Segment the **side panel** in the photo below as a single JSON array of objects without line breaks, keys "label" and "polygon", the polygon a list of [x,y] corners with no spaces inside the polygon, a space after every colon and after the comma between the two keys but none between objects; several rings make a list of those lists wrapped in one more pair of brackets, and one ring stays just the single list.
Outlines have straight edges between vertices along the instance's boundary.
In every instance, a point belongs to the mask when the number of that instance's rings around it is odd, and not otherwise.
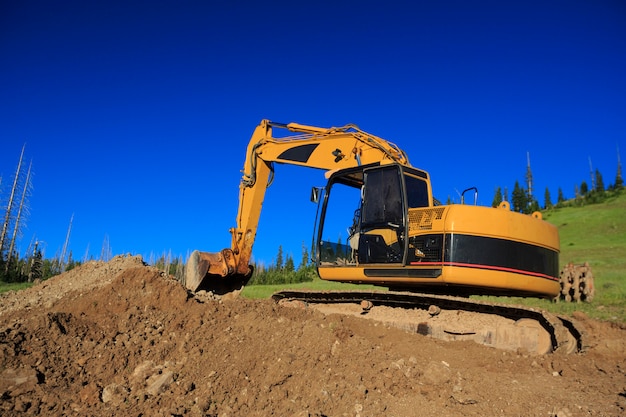
[{"label": "side panel", "polygon": [[487,269],[526,274],[551,280],[558,280],[559,273],[558,268],[558,252],[547,248],[511,240],[480,236],[460,234],[448,234],[446,238],[446,244],[444,264],[452,266]]}]

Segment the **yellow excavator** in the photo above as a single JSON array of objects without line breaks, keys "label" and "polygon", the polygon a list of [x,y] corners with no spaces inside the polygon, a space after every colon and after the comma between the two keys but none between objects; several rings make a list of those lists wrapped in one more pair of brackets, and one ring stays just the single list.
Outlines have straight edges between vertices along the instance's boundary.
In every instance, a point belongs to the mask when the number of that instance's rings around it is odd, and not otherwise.
[{"label": "yellow excavator", "polygon": [[[215,253],[193,251],[186,265],[185,285],[193,293],[204,289],[219,295],[241,290],[252,276],[250,261],[265,193],[273,177],[273,164],[287,164],[324,170],[327,181],[325,188],[313,188],[312,200],[318,203],[318,216],[312,253],[319,276],[325,280],[379,285],[395,291],[382,294],[333,295],[325,294],[283,293],[277,298],[301,299],[307,302],[332,302],[366,298],[378,303],[392,304],[403,298],[403,304],[438,304],[458,309],[472,309],[468,295],[505,295],[553,298],[560,292],[558,263],[559,239],[557,228],[543,220],[540,212],[527,215],[511,211],[507,201],[496,208],[465,204],[440,205],[433,197],[429,173],[411,166],[406,153],[393,143],[363,131],[354,125],[323,128],[292,123],[286,124],[263,120],[254,131],[248,146],[241,183],[236,227],[231,228],[232,242],[230,247]],[[563,327],[563,319],[534,317],[539,322],[550,322],[551,351],[563,343],[582,344],[568,336],[566,342],[559,340],[553,327]],[[498,309],[496,314],[509,315],[515,319],[527,317],[528,311],[509,312],[506,308],[480,305],[477,310]],[[413,298],[410,293],[429,293]],[[574,328],[568,321],[564,327]]]}]

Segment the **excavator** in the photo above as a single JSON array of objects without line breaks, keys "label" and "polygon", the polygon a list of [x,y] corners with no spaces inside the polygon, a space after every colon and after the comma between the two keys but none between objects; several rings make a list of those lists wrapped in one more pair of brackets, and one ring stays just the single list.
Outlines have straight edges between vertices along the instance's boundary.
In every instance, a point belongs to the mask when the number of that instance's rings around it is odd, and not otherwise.
[{"label": "excavator", "polygon": [[[495,208],[468,204],[440,204],[433,196],[429,174],[411,165],[405,152],[391,142],[366,132],[351,124],[340,127],[325,128],[292,123],[285,124],[262,120],[253,133],[248,145],[239,192],[239,205],[235,227],[230,230],[232,238],[231,246],[218,252],[193,251],[186,264],[185,285],[192,293],[204,290],[220,295],[238,293],[253,275],[250,261],[265,193],[273,178],[275,164],[287,164],[323,170],[327,181],[325,188],[313,187],[311,195],[318,208],[312,255],[319,277],[324,280],[387,287],[387,291],[284,291],[273,295],[276,301],[297,301],[314,304],[361,302],[364,306],[381,305],[408,308],[447,309],[499,315],[524,323],[533,322],[539,333],[531,348],[542,353],[560,350],[571,352],[582,350],[582,332],[571,319],[524,307],[514,307],[470,299],[470,295],[485,295],[554,298],[561,290],[559,279],[559,238],[557,228],[543,220],[540,211],[529,215],[511,211],[507,201]],[[420,322],[419,332],[425,334],[442,333],[434,327]],[[489,331],[481,336],[484,343],[494,339],[494,335]],[[526,339],[528,331],[523,329],[517,338]],[[502,337],[512,339],[511,330]]]}]

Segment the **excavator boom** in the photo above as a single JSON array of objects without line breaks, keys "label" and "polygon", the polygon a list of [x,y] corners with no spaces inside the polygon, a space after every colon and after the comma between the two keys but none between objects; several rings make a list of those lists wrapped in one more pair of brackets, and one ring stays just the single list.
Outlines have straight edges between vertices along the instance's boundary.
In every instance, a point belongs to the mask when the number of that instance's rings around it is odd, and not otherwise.
[{"label": "excavator boom", "polygon": [[[323,128],[292,123],[286,124],[262,120],[253,133],[248,145],[240,186],[239,203],[236,226],[230,230],[232,237],[231,246],[216,253],[194,251],[188,260],[184,285],[193,292],[203,288],[218,293],[231,292],[242,287],[250,278],[252,271],[249,263],[265,193],[272,179],[274,163],[287,164],[332,171],[373,163],[384,164],[397,163],[406,166],[411,166],[405,153],[394,144],[374,135],[368,133],[351,124],[340,127]],[[274,129],[289,133],[281,136],[274,136]]]}]

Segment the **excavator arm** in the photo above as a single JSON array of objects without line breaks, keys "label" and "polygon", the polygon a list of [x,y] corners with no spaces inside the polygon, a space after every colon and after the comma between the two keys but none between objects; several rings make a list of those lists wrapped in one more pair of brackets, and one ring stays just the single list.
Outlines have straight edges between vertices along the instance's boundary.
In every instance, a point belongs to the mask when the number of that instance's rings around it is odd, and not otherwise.
[{"label": "excavator arm", "polygon": [[[225,294],[242,288],[250,278],[252,270],[249,264],[265,193],[273,178],[273,163],[294,165],[330,171],[373,163],[399,163],[403,165],[411,166],[405,153],[392,143],[363,131],[353,124],[341,127],[323,128],[292,123],[285,124],[262,120],[255,130],[248,145],[239,194],[239,206],[236,221],[236,227],[230,229],[232,240],[231,246],[216,253],[194,251],[187,262],[185,285],[191,291],[206,289],[218,294]],[[284,136],[274,136],[274,128],[289,132]]]}]

